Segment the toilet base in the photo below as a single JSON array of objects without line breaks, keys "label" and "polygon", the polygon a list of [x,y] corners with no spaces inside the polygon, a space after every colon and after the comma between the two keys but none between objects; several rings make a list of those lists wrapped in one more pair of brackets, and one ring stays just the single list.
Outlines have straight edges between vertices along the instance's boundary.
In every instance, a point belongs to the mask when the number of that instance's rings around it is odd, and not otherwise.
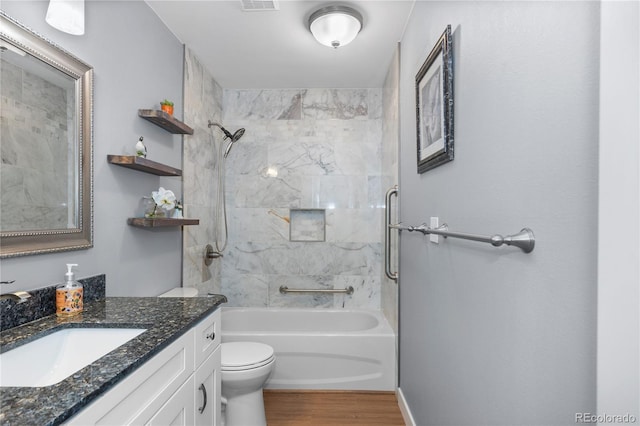
[{"label": "toilet base", "polygon": [[223,421],[225,426],[267,426],[266,420],[262,390],[262,389],[242,395],[228,397],[224,409]]}]

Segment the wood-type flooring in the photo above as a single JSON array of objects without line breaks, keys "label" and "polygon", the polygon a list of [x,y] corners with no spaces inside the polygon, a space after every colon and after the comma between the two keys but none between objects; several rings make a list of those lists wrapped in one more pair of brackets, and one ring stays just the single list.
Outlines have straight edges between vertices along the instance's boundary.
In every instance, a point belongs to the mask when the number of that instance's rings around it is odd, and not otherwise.
[{"label": "wood-type flooring", "polygon": [[349,425],[374,426],[378,425],[391,426],[405,426],[394,392],[348,391],[274,390],[265,390],[263,393],[268,426],[332,426]]}]

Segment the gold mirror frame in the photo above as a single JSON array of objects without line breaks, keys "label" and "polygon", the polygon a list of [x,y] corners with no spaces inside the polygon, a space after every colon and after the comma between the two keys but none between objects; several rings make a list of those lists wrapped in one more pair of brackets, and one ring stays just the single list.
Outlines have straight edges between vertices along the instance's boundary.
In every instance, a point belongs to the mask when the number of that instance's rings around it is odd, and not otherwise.
[{"label": "gold mirror frame", "polygon": [[78,211],[78,227],[65,229],[52,229],[33,231],[12,231],[0,232],[0,258],[4,258],[82,249],[93,247],[93,68],[76,57],[18,22],[0,10],[0,39],[5,42],[11,44],[62,72],[75,80],[76,101],[75,106],[78,153],[77,159],[78,177],[77,187]]}]

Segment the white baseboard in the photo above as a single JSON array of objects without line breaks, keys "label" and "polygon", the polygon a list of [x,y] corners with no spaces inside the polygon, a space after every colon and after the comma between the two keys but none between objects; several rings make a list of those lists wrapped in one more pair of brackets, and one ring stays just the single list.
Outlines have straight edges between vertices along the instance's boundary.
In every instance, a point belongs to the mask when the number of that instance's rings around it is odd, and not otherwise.
[{"label": "white baseboard", "polygon": [[398,402],[399,407],[404,420],[407,426],[416,426],[415,421],[408,406],[403,394],[402,390],[398,387],[396,390],[396,395]]}]

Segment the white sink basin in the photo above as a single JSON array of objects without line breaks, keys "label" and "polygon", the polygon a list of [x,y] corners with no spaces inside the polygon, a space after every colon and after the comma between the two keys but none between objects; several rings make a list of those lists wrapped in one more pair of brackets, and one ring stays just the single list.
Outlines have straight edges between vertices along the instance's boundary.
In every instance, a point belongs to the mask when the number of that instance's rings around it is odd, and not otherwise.
[{"label": "white sink basin", "polygon": [[31,387],[40,387],[53,385],[61,381],[142,333],[146,329],[112,328],[73,328],[61,330],[45,336],[4,353],[0,354],[0,386]]}]

